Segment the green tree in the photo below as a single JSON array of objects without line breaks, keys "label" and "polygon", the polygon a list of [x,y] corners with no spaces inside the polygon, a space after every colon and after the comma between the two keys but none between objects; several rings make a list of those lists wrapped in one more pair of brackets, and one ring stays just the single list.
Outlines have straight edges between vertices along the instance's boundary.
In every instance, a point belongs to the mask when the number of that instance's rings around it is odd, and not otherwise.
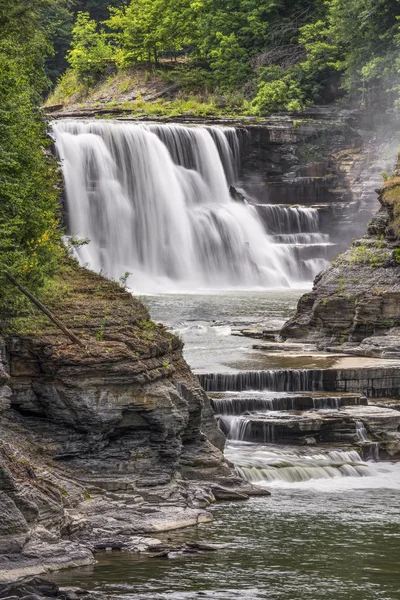
[{"label": "green tree", "polygon": [[79,12],[88,12],[91,18],[99,23],[105,20],[109,17],[109,7],[117,8],[121,8],[129,3],[129,0],[72,0],[73,4],[73,11],[75,15]]},{"label": "green tree", "polygon": [[46,124],[37,108],[37,104],[48,83],[44,69],[45,53],[50,49],[45,34],[41,27],[41,10],[51,4],[44,2],[16,2],[11,10],[6,2],[0,0],[0,292],[2,314],[17,301],[15,290],[11,289],[5,277],[6,271],[14,274],[33,291],[38,290],[57,267],[61,249],[59,244],[60,234],[58,227],[58,185],[60,176],[57,164],[48,151],[50,143],[46,133]]},{"label": "green tree", "polygon": [[393,67],[398,54],[398,49],[396,45],[396,35],[398,31],[399,4],[398,0],[354,0],[350,2],[343,0],[331,0],[329,6],[328,21],[331,43],[335,44],[340,54],[340,59],[337,64],[337,68],[343,72],[343,85],[352,98],[361,98],[362,103],[367,106],[376,102],[378,96],[385,102],[385,93],[395,77],[395,71]]},{"label": "green tree", "polygon": [[72,49],[68,52],[67,59],[72,68],[75,72],[79,81],[83,82],[88,86],[94,83],[99,76],[106,70],[108,66],[114,59],[113,47],[108,43],[106,35],[104,31],[98,29],[98,25],[94,20],[90,19],[89,13],[79,12],[73,30],[73,34]]},{"label": "green tree", "polygon": [[131,65],[138,61],[158,62],[160,55],[176,57],[177,53],[192,44],[196,38],[196,22],[191,0],[134,0],[124,9],[111,9],[111,18],[104,23],[113,33],[112,39],[119,50],[119,63],[123,66]]}]

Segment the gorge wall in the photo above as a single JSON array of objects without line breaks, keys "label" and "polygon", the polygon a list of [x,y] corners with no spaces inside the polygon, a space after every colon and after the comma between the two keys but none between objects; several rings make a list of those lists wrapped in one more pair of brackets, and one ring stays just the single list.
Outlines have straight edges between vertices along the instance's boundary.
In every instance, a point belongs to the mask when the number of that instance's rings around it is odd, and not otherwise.
[{"label": "gorge wall", "polygon": [[316,277],[312,292],[303,296],[299,302],[295,316],[282,328],[281,335],[285,340],[291,338],[314,341],[323,349],[340,346],[347,352],[364,355],[391,358],[400,356],[400,267],[399,216],[400,194],[400,171],[398,165],[392,177],[379,189],[379,199],[381,207],[368,226],[367,235],[353,242],[349,249],[335,259],[330,267]]},{"label": "gorge wall", "polygon": [[[0,514],[0,579],[93,562],[92,550],[106,547],[148,551],[162,548],[159,541],[142,536],[211,520],[206,508],[215,499],[243,499],[256,492],[237,478],[222,456],[224,436],[217,427],[209,399],[183,359],[181,341],[162,326],[153,324],[145,307],[122,287],[67,260],[53,289],[49,291],[45,302],[84,343],[84,349],[72,344],[41,315],[28,313],[16,315],[1,344],[0,395],[0,493],[3,509]],[[224,272],[227,282],[257,284],[266,272],[270,286],[282,283],[281,274],[298,282],[296,267],[321,255],[299,255],[297,246],[328,247],[334,254],[354,230],[354,214],[358,211],[360,228],[374,208],[360,178],[369,155],[349,120],[319,113],[298,121],[280,117],[267,123],[235,124],[234,140],[221,131],[196,131],[158,128],[127,134],[99,122],[89,126],[84,122],[61,125],[72,159],[82,157],[72,180],[85,183],[78,192],[73,187],[71,197],[87,199],[87,217],[92,226],[88,236],[96,246],[99,269],[121,249],[119,273],[107,273],[118,278],[127,257],[126,248],[136,250],[135,259],[164,277],[173,278],[178,267],[197,276],[193,242],[184,236],[188,223],[196,234],[194,241],[208,240],[200,257],[204,275],[212,274],[214,284]],[[156,147],[158,160],[152,167],[155,181],[160,179],[161,168],[169,167],[163,188],[152,189],[156,204],[147,207],[139,228],[160,234],[139,240],[124,228],[128,221],[121,198],[121,182],[134,190],[131,197],[142,200],[145,193],[138,193],[131,176],[132,163],[123,161],[133,153],[145,175],[150,167],[142,158]],[[229,198],[228,185],[235,167],[235,180],[249,191],[248,203]],[[395,249],[386,228],[377,227],[374,239]],[[124,176],[114,168],[105,141],[124,166]],[[303,334],[294,322],[286,327],[287,338]],[[98,219],[102,201],[110,200],[105,220]],[[288,224],[287,230],[271,226],[275,209],[277,222]],[[82,202],[73,215],[66,214],[66,221],[81,216]],[[395,308],[388,295],[379,293],[388,304],[391,316]],[[240,142],[240,160],[236,161],[235,140]],[[110,228],[118,244],[108,244]],[[398,268],[385,260],[379,268]],[[84,127],[78,145],[74,135]],[[179,195],[181,212],[173,203]],[[337,340],[344,333],[339,323]],[[212,122],[222,128],[232,124]],[[218,207],[208,206],[214,197]],[[83,232],[78,219],[77,234]],[[170,155],[161,146],[163,139]]]},{"label": "gorge wall", "polygon": [[2,509],[0,515],[0,579],[4,580],[63,567],[92,563],[91,550],[105,547],[147,550],[158,543],[141,535],[187,526],[212,519],[205,508],[216,498],[246,499],[246,489],[223,460],[224,435],[217,428],[208,398],[182,357],[182,344],[179,339],[151,321],[145,307],[117,284],[79,267],[69,259],[62,269],[53,294],[45,302],[83,342],[85,349],[72,343],[42,315],[21,314],[16,317],[2,347],[0,438],[0,492]]}]

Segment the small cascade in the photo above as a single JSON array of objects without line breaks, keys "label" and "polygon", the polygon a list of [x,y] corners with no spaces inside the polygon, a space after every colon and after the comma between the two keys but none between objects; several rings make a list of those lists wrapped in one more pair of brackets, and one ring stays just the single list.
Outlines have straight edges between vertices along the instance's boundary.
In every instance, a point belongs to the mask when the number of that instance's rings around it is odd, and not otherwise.
[{"label": "small cascade", "polygon": [[318,234],[319,228],[319,222],[318,211],[314,208],[298,206],[292,206],[288,207],[284,205],[270,204],[256,204],[255,208],[261,219],[267,232],[271,234],[284,234],[288,233],[295,234],[300,234],[309,233]]},{"label": "small cascade", "polygon": [[239,441],[245,441],[250,442],[255,441],[269,444],[275,442],[275,429],[274,424],[267,421],[257,422],[252,421],[250,418],[242,417],[234,417],[218,416],[218,420],[220,428],[226,435],[228,440]]},{"label": "small cascade", "polygon": [[129,272],[128,287],[151,292],[212,288],[251,287],[277,288],[295,286],[311,281],[330,256],[329,241],[326,235],[319,233],[318,211],[312,208],[254,204],[234,201],[229,195],[229,186],[237,182],[240,159],[239,135],[234,128],[211,126],[193,126],[63,120],[54,123],[52,127],[56,150],[62,163],[66,192],[66,218],[70,235],[89,239],[90,243],[77,249],[78,258],[83,263],[116,279]]},{"label": "small cascade", "polygon": [[379,442],[372,442],[369,438],[367,429],[362,421],[356,421],[356,435],[359,441],[365,446],[367,446],[366,450],[364,450],[364,455],[366,455],[367,459],[376,462],[380,461],[380,453]]},{"label": "small cascade", "polygon": [[367,398],[360,396],[345,395],[331,396],[315,396],[299,394],[292,394],[285,392],[254,392],[209,392],[211,402],[214,412],[218,415],[239,415],[247,413],[256,413],[280,411],[289,411],[322,410],[327,411],[338,410],[344,406],[358,406],[367,404]]},{"label": "small cascade", "polygon": [[198,376],[201,384],[206,392],[238,391],[253,390],[288,391],[322,391],[323,387],[323,370],[297,369],[277,369],[275,370],[239,372],[237,373],[222,373],[200,374]]},{"label": "small cascade", "polygon": [[308,207],[278,205],[274,204],[268,205],[257,204],[255,208],[267,232],[277,244],[283,245],[291,255],[301,276],[307,279],[312,272],[318,272],[327,267],[334,253],[334,244],[330,244],[328,235],[319,233],[319,214],[317,209]]},{"label": "small cascade", "polygon": [[354,451],[329,451],[323,452],[298,449],[287,449],[276,446],[265,447],[254,445],[241,446],[233,443],[228,446],[226,454],[228,459],[236,465],[236,471],[243,479],[256,484],[269,484],[275,482],[297,483],[309,481],[315,479],[328,479],[348,477],[364,477],[372,475],[373,471],[367,464],[363,463],[358,453]]},{"label": "small cascade", "polygon": [[372,460],[370,461],[378,462],[380,459],[380,450],[379,443],[377,442],[371,442],[368,454],[368,456],[367,460]]},{"label": "small cascade", "polygon": [[319,247],[324,246],[332,246],[330,239],[328,234],[316,233],[296,233],[294,234],[274,234],[273,237],[276,243],[285,244],[296,245],[315,246]]},{"label": "small cascade", "polygon": [[303,410],[306,408],[312,408],[313,404],[312,399],[303,397],[297,398],[293,396],[275,396],[238,394],[235,396],[220,398],[211,398],[211,403],[214,410],[217,415],[238,415],[249,412],[284,411]]},{"label": "small cascade", "polygon": [[[369,405],[365,395],[346,392],[327,392],[324,387],[329,387],[332,382],[323,378],[324,369],[297,370],[293,369],[276,370],[229,373],[205,374],[200,376],[202,384],[208,391],[218,424],[227,437],[226,455],[235,465],[239,475],[250,482],[268,485],[274,482],[298,483],[315,479],[352,478],[372,476],[371,463],[379,461],[379,444],[371,441],[362,417],[371,418],[379,409]],[[348,449],[356,444],[360,453]],[[339,443],[344,450],[337,450]],[[360,455],[369,463],[362,462]]]},{"label": "small cascade", "polygon": [[362,421],[357,421],[356,424],[356,434],[358,439],[362,442],[369,442],[368,433]]},{"label": "small cascade", "polygon": [[313,407],[317,410],[339,410],[342,405],[342,398],[338,397],[321,397],[317,398],[313,398]]}]

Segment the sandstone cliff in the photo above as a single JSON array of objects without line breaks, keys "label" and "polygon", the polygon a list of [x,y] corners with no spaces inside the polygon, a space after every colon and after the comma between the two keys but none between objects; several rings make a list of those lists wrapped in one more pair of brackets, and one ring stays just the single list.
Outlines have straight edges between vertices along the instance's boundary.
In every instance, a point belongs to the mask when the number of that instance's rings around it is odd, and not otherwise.
[{"label": "sandstone cliff", "polygon": [[400,357],[400,164],[392,177],[378,191],[381,208],[367,227],[367,235],[353,242],[348,250],[336,258],[328,268],[316,277],[312,292],[304,295],[299,302],[295,316],[285,324],[280,335],[285,339],[307,340],[317,343],[318,347],[324,349],[341,346],[347,352],[364,355],[383,357]]},{"label": "sandstone cliff", "polygon": [[158,542],[143,538],[140,534],[168,530],[209,520],[212,516],[205,509],[215,497],[231,494],[239,499],[247,496],[233,490],[240,483],[223,459],[224,437],[216,426],[209,400],[182,357],[182,342],[163,327],[152,322],[145,307],[117,284],[67,261],[53,289],[48,293],[47,304],[84,343],[86,350],[72,343],[41,314],[21,315],[14,319],[1,347],[0,396],[0,580],[71,565],[86,564],[93,560],[91,549],[108,547],[145,550]]}]

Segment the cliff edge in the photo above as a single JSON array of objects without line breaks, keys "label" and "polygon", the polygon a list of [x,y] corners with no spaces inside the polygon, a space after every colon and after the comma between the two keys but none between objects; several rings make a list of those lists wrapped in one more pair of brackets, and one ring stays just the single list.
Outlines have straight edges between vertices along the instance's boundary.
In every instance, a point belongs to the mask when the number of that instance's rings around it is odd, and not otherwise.
[{"label": "cliff edge", "polygon": [[0,581],[68,566],[87,564],[93,561],[92,550],[106,547],[142,551],[160,548],[160,541],[142,536],[211,520],[207,507],[213,500],[227,498],[246,499],[248,487],[237,478],[223,458],[224,435],[217,428],[208,398],[182,357],[182,341],[163,326],[152,322],[145,306],[120,286],[67,260],[47,298],[46,305],[84,342],[85,348],[73,343],[42,314],[20,314],[12,320],[1,344],[0,405]]},{"label": "cliff edge", "polygon": [[335,259],[330,266],[316,277],[312,291],[301,298],[298,304],[296,314],[284,326],[281,332],[282,339],[290,339],[312,341],[321,349],[326,350],[332,347],[335,351],[339,348],[350,353],[375,357],[400,358],[400,158],[392,177],[378,190],[381,207],[368,226],[367,235],[357,240],[342,254]]}]

